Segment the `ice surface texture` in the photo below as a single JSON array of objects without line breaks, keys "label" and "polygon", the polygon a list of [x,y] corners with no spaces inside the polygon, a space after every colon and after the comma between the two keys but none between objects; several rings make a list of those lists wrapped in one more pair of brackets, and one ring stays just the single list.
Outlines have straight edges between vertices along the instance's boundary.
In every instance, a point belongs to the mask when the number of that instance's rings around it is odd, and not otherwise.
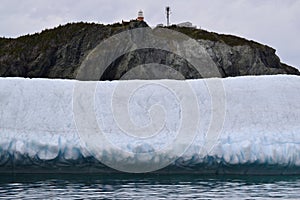
[{"label": "ice surface texture", "polygon": [[[177,84],[189,83],[197,98],[198,106],[199,116],[198,126],[194,133],[185,133],[195,135],[192,141],[188,141],[191,145],[164,169],[158,171],[162,173],[184,172],[189,173],[284,174],[300,174],[300,77],[283,75],[271,76],[245,77],[219,79],[210,79],[221,81],[224,87],[225,105],[224,122],[220,121],[222,128],[210,147],[206,148],[206,136],[208,128],[211,123],[213,109],[219,109],[211,101],[210,91],[205,80],[171,81]],[[113,148],[99,148],[101,152],[95,152],[95,148],[89,148],[89,142],[78,133],[77,124],[74,119],[74,89],[76,84],[89,84],[73,80],[27,79],[21,78],[0,78],[0,172],[94,172],[104,172],[117,171],[105,165],[99,157],[108,157],[118,159],[118,155],[114,155]],[[112,100],[117,88],[127,83],[137,84],[141,81],[126,81],[98,82],[93,97],[94,104],[93,109],[99,128],[104,134],[107,140],[125,152],[134,153],[145,153],[160,150],[174,141],[177,136],[177,131],[181,124],[182,116],[181,96],[176,96],[173,90],[162,86],[158,80],[151,81],[134,91],[128,91],[128,99],[125,98],[127,91],[123,88],[123,94]],[[157,131],[152,135],[140,139],[131,135],[129,130],[123,127],[127,122],[148,131],[147,126],[154,124],[151,130]],[[123,116],[120,112],[125,110],[128,114]],[[192,117],[185,116],[191,121],[196,120]],[[184,145],[179,142],[178,147]]]}]

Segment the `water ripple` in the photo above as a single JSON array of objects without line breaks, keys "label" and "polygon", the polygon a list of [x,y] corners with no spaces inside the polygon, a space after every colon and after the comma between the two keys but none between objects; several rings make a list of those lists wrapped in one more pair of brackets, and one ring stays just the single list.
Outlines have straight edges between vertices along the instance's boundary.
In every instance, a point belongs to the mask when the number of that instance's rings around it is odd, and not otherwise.
[{"label": "water ripple", "polygon": [[189,199],[193,198],[202,199],[294,199],[300,199],[300,177],[288,176],[255,176],[251,177],[225,176],[211,176],[207,177],[191,175],[122,175],[69,175],[23,175],[20,174],[16,175],[0,175],[0,199],[104,199]]}]

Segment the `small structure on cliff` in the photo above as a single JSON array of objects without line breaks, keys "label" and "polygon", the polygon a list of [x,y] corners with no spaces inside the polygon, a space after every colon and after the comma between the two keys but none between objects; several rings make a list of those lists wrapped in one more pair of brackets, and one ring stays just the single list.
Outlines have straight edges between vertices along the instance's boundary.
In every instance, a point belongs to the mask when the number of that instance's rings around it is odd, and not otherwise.
[{"label": "small structure on cliff", "polygon": [[178,27],[182,27],[191,28],[197,28],[197,26],[195,26],[190,22],[185,22],[177,24]]},{"label": "small structure on cliff", "polygon": [[166,7],[167,23],[167,26],[171,25],[170,24],[170,18],[171,10],[169,6]]},{"label": "small structure on cliff", "polygon": [[144,15],[142,10],[141,9],[138,13],[138,15],[137,20],[140,21],[144,21]]}]

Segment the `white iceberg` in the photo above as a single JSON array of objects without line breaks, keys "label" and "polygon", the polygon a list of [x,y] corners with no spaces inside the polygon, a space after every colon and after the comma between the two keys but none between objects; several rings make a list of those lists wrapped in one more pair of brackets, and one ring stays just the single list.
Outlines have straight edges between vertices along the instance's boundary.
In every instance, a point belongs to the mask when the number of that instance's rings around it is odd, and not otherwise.
[{"label": "white iceberg", "polygon": [[[169,80],[141,81],[83,82],[72,80],[29,79],[19,78],[0,78],[0,172],[16,172],[52,171],[69,171],[73,169],[80,172],[107,171],[111,168],[123,171],[133,172],[145,165],[151,165],[145,171],[159,170],[163,172],[187,171],[193,173],[241,173],[256,174],[278,173],[293,174],[300,173],[300,76],[278,75],[274,76],[243,77],[220,79],[206,79],[181,81]],[[214,83],[219,84],[214,92]],[[122,170],[130,167],[137,166],[130,170]]]}]

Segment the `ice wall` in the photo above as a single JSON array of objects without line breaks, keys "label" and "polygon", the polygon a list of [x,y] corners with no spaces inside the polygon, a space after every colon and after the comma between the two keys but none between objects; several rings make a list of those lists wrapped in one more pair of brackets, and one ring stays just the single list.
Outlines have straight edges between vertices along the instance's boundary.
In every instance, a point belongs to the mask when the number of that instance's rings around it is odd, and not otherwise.
[{"label": "ice wall", "polygon": [[[168,151],[163,150],[166,145],[178,149],[182,148],[182,153],[174,151],[179,154],[170,154],[170,164],[161,172],[184,171],[195,173],[244,173],[253,174],[282,173],[291,174],[300,173],[300,77],[296,76],[281,75],[275,76],[244,77],[220,79],[180,81],[129,81],[97,82],[82,82],[71,80],[30,79],[16,78],[0,78],[0,172],[29,172],[50,171],[57,172],[105,172],[111,170],[103,162],[105,158],[116,160],[120,155],[114,152],[114,147],[128,154],[142,153],[143,156],[155,151],[167,153],[163,159],[168,159]],[[84,136],[84,129],[101,131],[105,137],[105,141],[89,141],[93,136]],[[224,101],[212,100],[214,95],[214,81],[222,84]],[[90,106],[96,125],[84,124],[84,117],[92,114],[84,115],[85,107],[92,102]],[[90,89],[89,84],[97,85],[91,96],[87,96],[86,91],[81,93],[79,87]],[[179,129],[183,126],[189,126],[184,129],[186,137],[182,137],[182,141],[176,141]],[[193,93],[175,93],[188,86]],[[142,157],[133,157],[118,162],[125,162]],[[197,104],[196,108],[191,100],[195,97]],[[101,148],[94,147],[97,143],[102,144]],[[209,138],[206,134],[213,134],[213,138]],[[193,129],[193,122],[196,122],[196,129]],[[141,135],[131,135],[131,131]],[[154,131],[152,135],[143,134]],[[218,93],[215,97],[222,98]],[[82,100],[73,100],[78,97]],[[224,109],[224,112],[215,111]]]}]

